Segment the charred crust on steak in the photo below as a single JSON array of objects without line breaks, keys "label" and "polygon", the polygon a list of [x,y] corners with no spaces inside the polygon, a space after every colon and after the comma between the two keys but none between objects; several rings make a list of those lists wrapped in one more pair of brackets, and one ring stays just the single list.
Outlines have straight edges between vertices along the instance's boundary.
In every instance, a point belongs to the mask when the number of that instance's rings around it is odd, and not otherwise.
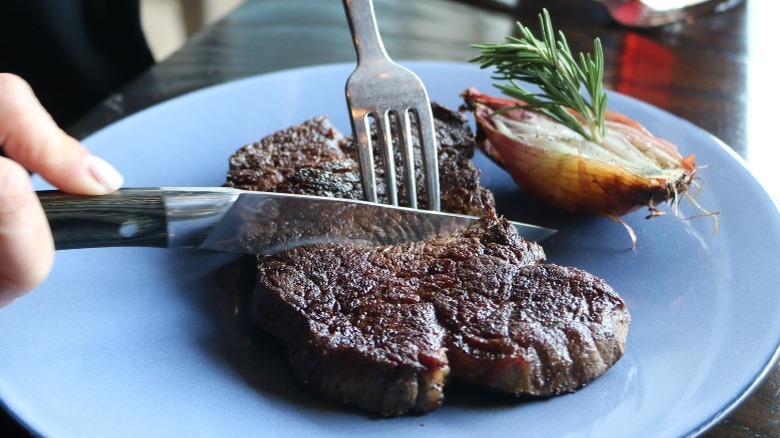
[{"label": "charred crust on steak", "polygon": [[[235,152],[230,158],[226,185],[240,189],[304,194],[351,199],[364,199],[352,138],[344,136],[334,128],[327,117],[320,116],[272,134]],[[438,143],[442,210],[450,212],[478,216],[485,214],[494,208],[493,194],[479,185],[479,171],[472,161],[476,146],[473,134],[464,116],[434,103],[432,107]],[[420,170],[421,156],[416,156],[417,187],[420,191],[418,200],[421,206],[427,205],[427,195],[424,190],[424,178]],[[385,198],[385,190],[381,167],[377,170],[378,180],[378,196],[382,202]],[[399,171],[398,175],[399,193],[403,193],[403,174]],[[400,148],[396,147],[398,169],[403,167],[400,161]],[[404,200],[402,195],[399,201],[403,206]]]},{"label": "charred crust on steak", "polygon": [[276,187],[283,183],[300,168],[316,166],[320,163],[347,158],[343,151],[344,138],[331,124],[327,117],[319,116],[300,124],[274,133],[254,143],[246,145],[233,154],[229,159],[229,171],[227,177],[227,186],[256,191],[275,191]]},{"label": "charred crust on steak", "polygon": [[[464,116],[434,104],[442,193],[442,210],[483,217],[468,229],[424,241],[379,247],[348,243],[314,244],[258,258],[258,282],[249,308],[255,324],[285,343],[289,362],[301,382],[326,398],[385,416],[430,412],[443,404],[445,385],[455,380],[492,391],[514,395],[548,396],[574,391],[601,375],[623,355],[630,318],[623,301],[604,281],[578,269],[546,264],[542,247],[519,236],[516,229],[495,213],[492,193],[479,185],[479,171],[472,161],[476,143]],[[362,200],[363,196],[352,140],[338,132],[325,117],[317,117],[243,147],[231,156],[227,185],[241,189],[285,192]],[[321,212],[334,218],[335,227],[376,226],[374,218],[342,218],[338,212]],[[300,224],[283,223],[273,233],[302,233]],[[380,177],[379,196],[384,197],[384,187]],[[425,205],[427,197],[423,192],[420,204]]]},{"label": "charred crust on steak", "polygon": [[622,356],[630,317],[621,299],[605,282],[581,270],[542,263],[545,255],[539,245],[522,239],[508,222],[489,214],[467,230],[425,241],[378,247],[344,243],[316,245],[294,249],[260,259],[258,284],[252,306],[256,323],[286,343],[289,360],[301,380],[328,399],[346,403],[386,416],[429,411],[442,404],[444,387],[451,378],[494,391],[516,395],[548,396],[574,391],[601,375]]}]

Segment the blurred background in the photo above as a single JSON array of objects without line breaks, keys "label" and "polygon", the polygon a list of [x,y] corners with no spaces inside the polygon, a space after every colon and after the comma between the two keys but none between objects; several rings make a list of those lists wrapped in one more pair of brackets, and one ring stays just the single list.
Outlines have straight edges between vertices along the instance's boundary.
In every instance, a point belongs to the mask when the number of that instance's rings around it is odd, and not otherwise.
[{"label": "blurred background", "polygon": [[214,22],[239,5],[245,0],[141,0],[141,19],[142,27],[151,51],[156,61],[166,58],[177,49],[191,36],[205,25]]},{"label": "blurred background", "polygon": [[114,92],[159,61],[167,57],[204,26],[217,20],[240,4],[242,0],[16,0],[12,1],[0,1],[0,71],[14,73],[28,80],[38,97],[59,125],[66,129]]}]

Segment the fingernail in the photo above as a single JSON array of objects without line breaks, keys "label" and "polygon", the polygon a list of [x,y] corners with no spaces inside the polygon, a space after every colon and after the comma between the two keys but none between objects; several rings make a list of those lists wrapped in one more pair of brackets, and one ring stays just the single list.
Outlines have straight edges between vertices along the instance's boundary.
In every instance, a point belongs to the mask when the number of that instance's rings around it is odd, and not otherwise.
[{"label": "fingernail", "polygon": [[91,156],[90,171],[91,176],[108,192],[113,192],[121,187],[124,181],[122,176],[114,167],[104,160],[96,156]]}]

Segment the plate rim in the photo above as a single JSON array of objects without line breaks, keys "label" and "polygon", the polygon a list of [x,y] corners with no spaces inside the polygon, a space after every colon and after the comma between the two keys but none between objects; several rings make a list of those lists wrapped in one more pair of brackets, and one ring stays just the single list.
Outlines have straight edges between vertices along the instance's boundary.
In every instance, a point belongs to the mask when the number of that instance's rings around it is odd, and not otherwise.
[{"label": "plate rim", "polygon": [[[354,63],[338,62],[279,70],[253,75],[203,87],[156,103],[126,116],[91,133],[82,140],[87,145],[99,138],[102,133],[118,124],[128,123],[137,117],[144,117],[144,114],[177,101],[194,98],[209,93],[216,93],[228,87],[240,87],[245,83],[265,79],[273,79],[294,72],[309,74],[324,70],[354,68]],[[780,202],[761,179],[751,170],[745,159],[719,138],[693,123],[654,105],[612,90],[608,90],[609,94],[614,94],[634,105],[645,106],[687,125],[689,129],[694,129],[709,136],[713,141],[747,172],[770,200],[780,222]],[[713,413],[709,420],[689,432],[690,435],[698,435],[705,432],[720,422],[737,408],[763,383],[780,359],[780,338],[774,350],[769,354],[765,365],[756,371],[751,383],[747,386],[719,411]],[[412,70],[433,67],[440,68],[464,68],[477,69],[476,65],[462,62],[443,61],[403,60],[398,62]],[[0,407],[20,424],[32,433],[40,433],[34,429],[14,411],[10,409],[4,398],[0,398]]]}]

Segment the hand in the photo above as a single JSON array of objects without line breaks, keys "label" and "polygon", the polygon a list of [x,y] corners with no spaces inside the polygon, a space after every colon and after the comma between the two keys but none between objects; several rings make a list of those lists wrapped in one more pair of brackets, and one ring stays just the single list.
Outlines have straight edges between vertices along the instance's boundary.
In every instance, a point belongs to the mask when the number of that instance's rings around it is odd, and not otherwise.
[{"label": "hand", "polygon": [[123,178],[113,167],[103,160],[90,154],[86,148],[59,128],[37,99],[29,85],[22,79],[12,74],[0,73],[0,145],[7,158],[0,156],[0,305],[7,304],[39,285],[48,275],[54,260],[54,247],[51,232],[41,206],[34,192],[27,170],[38,173],[51,184],[64,191],[76,194],[99,195],[114,191],[122,185]]}]

